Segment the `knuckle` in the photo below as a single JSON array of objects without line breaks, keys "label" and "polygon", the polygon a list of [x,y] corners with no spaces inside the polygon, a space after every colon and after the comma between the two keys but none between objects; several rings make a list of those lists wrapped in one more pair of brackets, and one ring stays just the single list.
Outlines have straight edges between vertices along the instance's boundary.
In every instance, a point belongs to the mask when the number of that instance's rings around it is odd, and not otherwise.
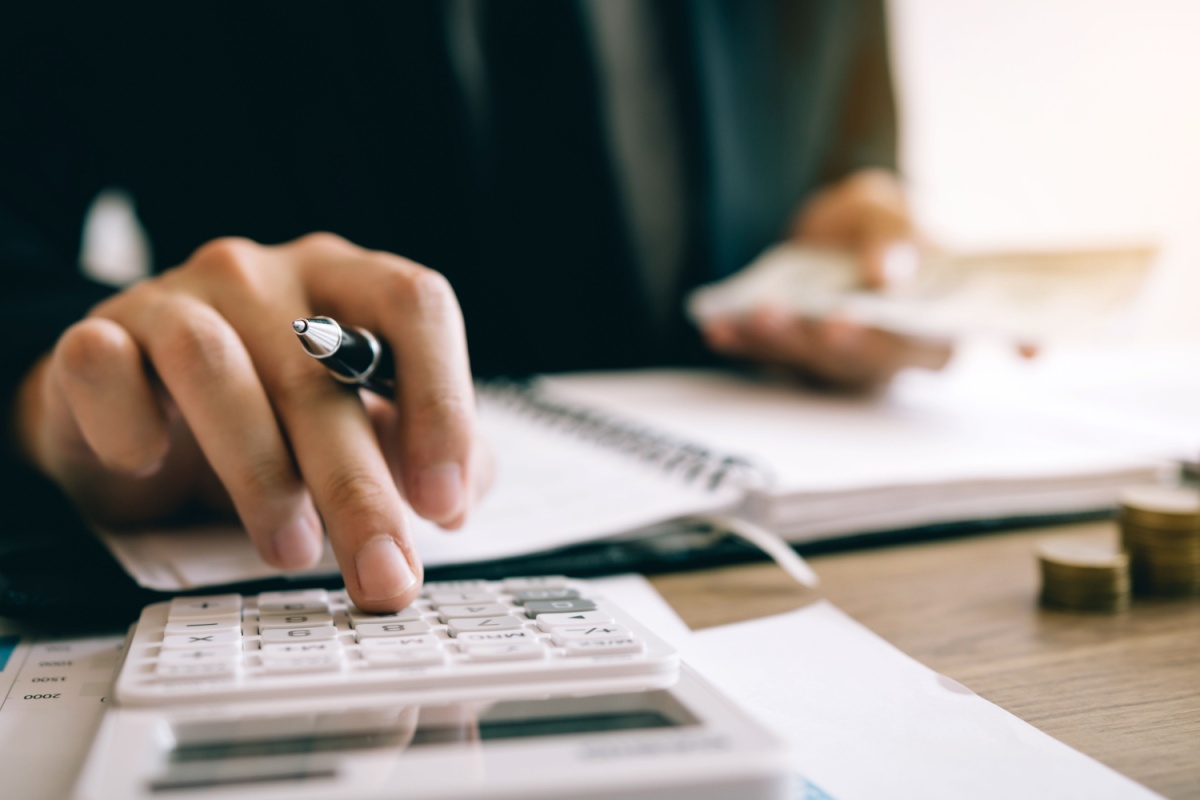
[{"label": "knuckle", "polygon": [[154,345],[156,367],[183,371],[199,380],[219,380],[228,375],[232,366],[240,361],[240,345],[236,336],[221,317],[204,306],[175,308],[173,313],[164,313],[158,326],[159,335]]},{"label": "knuckle", "polygon": [[396,270],[384,295],[385,300],[393,311],[406,314],[436,318],[442,318],[452,315],[457,310],[457,300],[449,282],[442,274],[430,269],[409,264],[406,268]]},{"label": "knuckle", "polygon": [[298,246],[313,249],[345,252],[354,251],[359,249],[348,240],[341,236],[330,232],[318,231],[307,234],[296,239],[293,243]]},{"label": "knuckle", "polygon": [[258,288],[262,247],[247,239],[236,237],[222,237],[211,241],[201,246],[189,259],[186,265],[189,271],[219,280],[222,284],[237,287],[253,289]]},{"label": "knuckle", "polygon": [[244,460],[237,467],[233,476],[234,486],[230,487],[233,492],[251,497],[269,497],[294,490],[296,479],[289,463],[278,454],[264,451],[251,451],[244,454]]},{"label": "knuckle", "polygon": [[122,355],[129,344],[128,336],[116,323],[94,318],[75,323],[62,334],[55,349],[55,355],[64,369],[72,374],[85,376],[103,373],[105,365]]},{"label": "knuckle", "polygon": [[333,469],[324,481],[324,497],[332,513],[356,523],[366,523],[365,525],[355,524],[355,529],[368,530],[379,526],[378,521],[386,514],[394,489],[382,482],[369,472],[357,465],[346,465]]},{"label": "knuckle", "polygon": [[411,412],[407,419],[405,440],[410,457],[420,463],[442,461],[449,457],[464,456],[469,448],[474,426],[474,405],[471,398],[451,388],[423,392],[410,406]]}]

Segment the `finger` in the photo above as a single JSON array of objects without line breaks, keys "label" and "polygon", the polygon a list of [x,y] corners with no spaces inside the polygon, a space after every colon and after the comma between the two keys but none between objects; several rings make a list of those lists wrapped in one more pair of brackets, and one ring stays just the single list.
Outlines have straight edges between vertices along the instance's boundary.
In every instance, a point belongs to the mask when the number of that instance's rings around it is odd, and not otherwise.
[{"label": "finger", "polygon": [[[421,566],[409,537],[408,510],[396,487],[359,394],[333,381],[322,367],[297,345],[290,323],[297,316],[313,316],[303,297],[303,258],[317,245],[311,236],[305,245],[265,248],[232,239],[210,244],[189,261],[190,280],[237,332],[247,351],[291,448],[297,467],[323,521],[351,597],[359,607],[374,611],[397,610],[411,603],[419,589]],[[322,267],[335,274],[343,296],[349,292],[361,299],[373,290],[351,269],[359,249],[344,243],[344,247],[323,247]]]},{"label": "finger", "polygon": [[397,398],[404,493],[418,514],[442,524],[450,524],[466,513],[473,491],[471,451],[475,434],[474,398],[462,316],[452,289],[440,274],[390,254],[363,252],[354,259],[354,281],[373,288],[364,295],[347,292],[345,274],[329,268],[329,259],[308,258],[306,280],[314,308],[329,309],[334,316],[380,333],[393,347],[399,377]]},{"label": "finger", "polygon": [[147,284],[146,290],[127,292],[122,302],[102,307],[97,311],[124,326],[147,356],[193,434],[204,455],[226,490],[260,555],[268,562],[284,568],[310,567],[320,557],[321,535],[319,520],[293,463],[260,379],[242,341],[226,319],[212,307],[197,300]]},{"label": "finger", "polygon": [[70,409],[82,437],[101,464],[117,473],[135,477],[149,476],[159,470],[168,452],[170,442],[165,415],[143,365],[143,355],[133,338],[123,327],[108,319],[90,318],[75,324],[64,332],[55,348],[50,364],[52,378]]}]

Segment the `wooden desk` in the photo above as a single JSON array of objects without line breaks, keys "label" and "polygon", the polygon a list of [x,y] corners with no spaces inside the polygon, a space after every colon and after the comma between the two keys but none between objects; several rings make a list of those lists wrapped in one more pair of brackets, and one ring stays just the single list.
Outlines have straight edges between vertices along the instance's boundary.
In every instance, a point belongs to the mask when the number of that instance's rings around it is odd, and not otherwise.
[{"label": "wooden desk", "polygon": [[654,577],[653,584],[694,629],[792,610],[823,596],[912,657],[958,681],[1054,737],[1170,798],[1200,798],[1200,600],[1135,600],[1131,611],[1111,616],[1044,611],[1036,603],[1039,579],[1033,544],[1044,535],[1116,534],[1115,523],[1086,524],[899,546],[815,557],[810,562],[823,579],[819,590],[803,590],[772,564],[757,564]]}]

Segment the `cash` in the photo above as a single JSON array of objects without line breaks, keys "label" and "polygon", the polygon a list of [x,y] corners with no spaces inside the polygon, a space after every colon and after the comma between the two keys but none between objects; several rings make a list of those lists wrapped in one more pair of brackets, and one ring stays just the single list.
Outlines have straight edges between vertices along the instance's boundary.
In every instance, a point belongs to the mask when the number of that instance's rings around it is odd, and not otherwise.
[{"label": "cash", "polygon": [[860,266],[850,252],[790,244],[773,247],[731,278],[696,289],[687,300],[688,313],[699,323],[745,315],[762,306],[772,306],[797,315],[815,318],[842,317],[872,327],[914,337],[949,340],[978,335],[1001,337],[1024,343],[1087,336],[1103,328],[1134,301],[1153,263],[1155,250],[1151,245],[1090,251],[1053,251],[1026,253],[934,254],[923,257],[914,278],[886,291],[864,290]]},{"label": "cash", "polygon": [[1133,590],[1138,595],[1165,596],[1200,595],[1200,490],[1193,487],[1152,485],[1131,488],[1122,493],[1120,504],[1120,523],[1123,548],[1129,553]]},{"label": "cash", "polygon": [[1042,579],[1041,604],[1046,607],[1063,610],[1113,613],[1128,609],[1131,595],[1130,564],[1128,555],[1120,549],[1114,541],[1106,540],[1070,538],[1055,538],[1038,542],[1038,554]]}]

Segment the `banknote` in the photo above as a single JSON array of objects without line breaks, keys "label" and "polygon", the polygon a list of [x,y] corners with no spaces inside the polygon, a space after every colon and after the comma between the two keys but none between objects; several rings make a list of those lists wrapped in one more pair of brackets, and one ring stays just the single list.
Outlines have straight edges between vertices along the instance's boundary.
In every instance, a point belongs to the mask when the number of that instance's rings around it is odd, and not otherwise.
[{"label": "banknote", "polygon": [[1090,250],[1066,250],[1031,252],[937,253],[923,256],[913,277],[883,291],[864,289],[859,265],[849,252],[784,243],[768,250],[746,268],[727,279],[697,288],[687,299],[688,313],[698,322],[747,314],[766,304],[803,316],[821,318],[836,316],[852,319],[862,324],[907,335],[936,339],[957,339],[970,336],[994,336],[1030,343],[1094,335],[1134,304],[1155,261],[1156,247],[1146,245]]}]

